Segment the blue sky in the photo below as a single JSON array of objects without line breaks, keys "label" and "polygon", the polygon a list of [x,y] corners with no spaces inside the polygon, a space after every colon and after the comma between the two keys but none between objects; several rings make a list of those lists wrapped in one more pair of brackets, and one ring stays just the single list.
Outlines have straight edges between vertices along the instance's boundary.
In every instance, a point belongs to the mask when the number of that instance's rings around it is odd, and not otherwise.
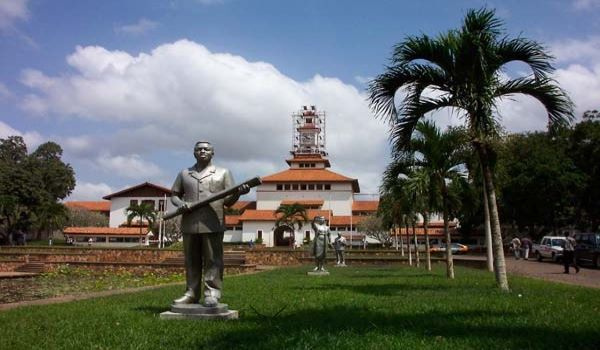
[{"label": "blue sky", "polygon": [[[494,7],[511,35],[521,35],[543,42],[556,57],[556,80],[568,91],[577,106],[576,113],[600,107],[600,25],[600,0],[478,1],[322,1],[219,0],[123,1],[0,0],[0,137],[16,134],[23,135],[31,148],[50,139],[64,146],[64,159],[75,167],[78,185],[71,199],[92,199],[146,180],[169,187],[178,169],[193,164],[191,152],[195,139],[210,139],[216,146],[215,162],[230,167],[238,180],[283,170],[291,141],[291,114],[305,104],[315,104],[328,113],[328,147],[334,171],[359,179],[363,192],[375,192],[387,158],[386,126],[373,118],[365,101],[365,81],[381,73],[393,45],[408,35],[424,33],[433,35],[457,27],[468,8]],[[543,110],[533,99],[521,98],[501,104],[502,122],[509,131],[542,130],[546,124]],[[442,125],[461,123],[446,112],[431,116]],[[521,66],[510,66],[507,75],[522,74]]]}]

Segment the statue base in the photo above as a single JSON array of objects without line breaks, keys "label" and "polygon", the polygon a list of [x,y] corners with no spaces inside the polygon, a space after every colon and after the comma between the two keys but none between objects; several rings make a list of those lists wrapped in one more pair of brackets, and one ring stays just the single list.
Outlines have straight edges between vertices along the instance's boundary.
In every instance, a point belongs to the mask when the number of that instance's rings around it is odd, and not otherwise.
[{"label": "statue base", "polygon": [[195,320],[221,320],[238,319],[239,315],[237,310],[229,310],[228,305],[219,303],[217,306],[211,307],[207,307],[200,304],[185,304],[171,305],[171,310],[160,314],[160,319]]},{"label": "statue base", "polygon": [[333,266],[335,267],[346,267],[348,266],[344,263],[340,264],[337,264]]},{"label": "statue base", "polygon": [[310,271],[306,273],[308,274],[306,275],[313,276],[325,276],[331,274],[327,271]]}]

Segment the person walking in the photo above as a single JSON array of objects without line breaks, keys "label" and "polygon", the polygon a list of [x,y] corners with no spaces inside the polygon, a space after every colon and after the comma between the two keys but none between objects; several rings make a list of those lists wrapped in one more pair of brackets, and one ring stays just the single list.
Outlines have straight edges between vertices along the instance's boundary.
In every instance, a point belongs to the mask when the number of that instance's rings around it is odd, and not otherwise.
[{"label": "person walking", "polygon": [[523,258],[524,260],[528,260],[528,257],[531,250],[533,246],[533,243],[531,239],[527,236],[521,240],[521,250],[522,248]]},{"label": "person walking", "polygon": [[563,252],[563,258],[562,256],[564,267],[564,273],[569,275],[569,270],[570,266],[575,268],[576,273],[579,273],[580,268],[578,267],[577,262],[575,255],[576,240],[574,238],[572,233],[566,237]]},{"label": "person walking", "polygon": [[514,253],[516,260],[519,260],[520,258],[521,240],[516,236],[515,235],[511,241],[511,247]]}]

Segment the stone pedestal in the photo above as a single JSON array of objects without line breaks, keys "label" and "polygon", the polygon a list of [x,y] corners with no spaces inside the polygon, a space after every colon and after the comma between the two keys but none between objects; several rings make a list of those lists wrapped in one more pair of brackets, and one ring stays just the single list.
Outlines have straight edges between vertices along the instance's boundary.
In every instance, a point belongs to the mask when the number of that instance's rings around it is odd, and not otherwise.
[{"label": "stone pedestal", "polygon": [[346,267],[348,266],[344,263],[340,264],[337,264],[333,266],[335,267]]},{"label": "stone pedestal", "polygon": [[326,276],[330,274],[328,271],[310,271],[306,273],[308,274],[306,275],[313,276]]},{"label": "stone pedestal", "polygon": [[228,305],[219,303],[217,306],[211,307],[207,307],[200,304],[185,304],[177,305],[173,304],[170,311],[167,311],[160,314],[160,319],[177,319],[200,320],[221,320],[238,319],[239,315],[237,310],[228,310]]}]

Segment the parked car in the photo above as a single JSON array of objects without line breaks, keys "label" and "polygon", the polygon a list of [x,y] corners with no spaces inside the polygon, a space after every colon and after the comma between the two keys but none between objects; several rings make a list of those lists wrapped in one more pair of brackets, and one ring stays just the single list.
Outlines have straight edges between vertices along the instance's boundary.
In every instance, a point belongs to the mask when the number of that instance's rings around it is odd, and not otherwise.
[{"label": "parked car", "polygon": [[577,243],[576,248],[576,256],[578,263],[590,263],[593,267],[598,268],[600,264],[600,233],[579,233],[575,235],[575,239]]},{"label": "parked car", "polygon": [[[463,254],[468,252],[468,250],[469,250],[467,246],[459,243],[451,243],[451,250],[453,254]],[[442,244],[430,248],[430,252],[445,252],[446,250],[446,245],[447,244],[443,243]]]},{"label": "parked car", "polygon": [[562,258],[563,253],[563,249],[565,242],[566,238],[563,236],[544,236],[539,244],[533,244],[533,253],[539,262],[543,260],[541,259],[548,258],[552,260],[552,261],[556,261]]}]

